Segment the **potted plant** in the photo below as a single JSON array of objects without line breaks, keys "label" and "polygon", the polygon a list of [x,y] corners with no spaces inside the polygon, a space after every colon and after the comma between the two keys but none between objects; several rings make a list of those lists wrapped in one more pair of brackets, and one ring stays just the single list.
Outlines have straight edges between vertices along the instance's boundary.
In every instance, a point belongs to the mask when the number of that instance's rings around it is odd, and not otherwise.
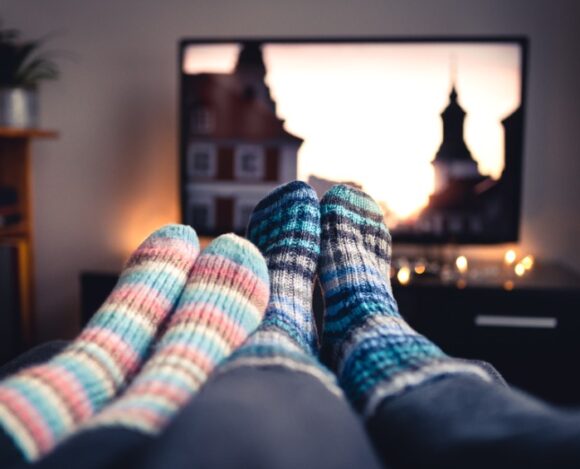
[{"label": "potted plant", "polygon": [[0,126],[9,127],[32,128],[38,125],[38,85],[41,81],[57,78],[59,73],[56,65],[43,50],[44,40],[22,40],[20,31],[13,29],[3,29],[0,23]]}]

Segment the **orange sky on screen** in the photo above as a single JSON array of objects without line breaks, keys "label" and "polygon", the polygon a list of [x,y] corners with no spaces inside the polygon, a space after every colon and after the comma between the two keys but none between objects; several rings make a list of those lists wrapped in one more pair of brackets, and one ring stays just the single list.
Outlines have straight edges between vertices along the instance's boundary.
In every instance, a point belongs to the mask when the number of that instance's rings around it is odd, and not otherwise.
[{"label": "orange sky on screen", "polygon": [[[375,198],[384,202],[398,218],[408,217],[425,205],[434,188],[432,161],[441,142],[442,130],[440,114],[447,104],[453,73],[461,105],[467,113],[465,124],[465,139],[482,174],[497,178],[503,168],[503,133],[500,121],[520,105],[520,51],[516,45],[466,44],[329,44],[312,45],[288,44],[270,44],[263,47],[267,73],[266,79],[277,106],[278,115],[285,120],[287,130],[305,140],[299,152],[299,179],[307,180],[310,174],[338,181],[357,181]],[[240,47],[235,44],[190,46],[186,51],[183,70],[187,73],[212,72],[230,73],[233,68]]]}]

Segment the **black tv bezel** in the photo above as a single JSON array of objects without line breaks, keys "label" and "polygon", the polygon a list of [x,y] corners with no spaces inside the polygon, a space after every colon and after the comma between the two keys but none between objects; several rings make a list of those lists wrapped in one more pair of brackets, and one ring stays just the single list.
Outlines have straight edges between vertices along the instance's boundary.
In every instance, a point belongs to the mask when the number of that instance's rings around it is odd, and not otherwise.
[{"label": "black tv bezel", "polygon": [[444,241],[439,237],[424,235],[419,238],[401,236],[393,233],[393,240],[399,244],[422,245],[493,245],[518,242],[520,238],[521,222],[523,162],[525,150],[525,127],[529,50],[529,40],[527,36],[516,35],[482,36],[477,36],[406,36],[308,37],[274,37],[260,36],[207,38],[209,37],[196,37],[184,38],[179,41],[177,66],[178,70],[178,106],[179,172],[180,219],[183,224],[186,217],[185,212],[186,163],[185,114],[183,95],[184,90],[183,69],[184,52],[188,46],[206,44],[217,44],[251,42],[256,42],[276,44],[328,44],[357,43],[361,44],[386,43],[401,44],[434,43],[451,44],[455,43],[488,44],[514,44],[519,46],[521,51],[521,82],[520,109],[522,114],[521,151],[516,162],[520,169],[514,180],[515,188],[516,205],[515,209],[516,219],[511,227],[509,235],[501,237],[488,237],[482,239],[464,234],[456,239],[450,238]]}]

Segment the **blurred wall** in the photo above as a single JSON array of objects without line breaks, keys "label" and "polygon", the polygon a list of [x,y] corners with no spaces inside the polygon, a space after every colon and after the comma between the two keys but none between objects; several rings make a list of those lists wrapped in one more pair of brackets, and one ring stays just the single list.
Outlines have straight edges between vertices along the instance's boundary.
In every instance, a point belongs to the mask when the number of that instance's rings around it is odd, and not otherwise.
[{"label": "blurred wall", "polygon": [[576,49],[580,41],[580,2],[573,0],[284,0],[1,0],[0,17],[7,26],[19,28],[30,38],[54,32],[49,47],[75,55],[75,60],[61,59],[62,76],[58,81],[42,85],[41,120],[45,127],[61,131],[60,139],[34,144],[34,193],[39,331],[42,338],[69,335],[77,328],[80,270],[118,270],[128,254],[148,232],[164,223],[178,220],[177,131],[177,40],[182,37],[265,36],[462,35],[527,35],[531,41],[530,65],[526,125],[522,250],[530,251],[542,259],[558,260],[580,270],[580,218],[576,212],[580,197],[580,157],[578,140],[580,125],[580,60]]}]

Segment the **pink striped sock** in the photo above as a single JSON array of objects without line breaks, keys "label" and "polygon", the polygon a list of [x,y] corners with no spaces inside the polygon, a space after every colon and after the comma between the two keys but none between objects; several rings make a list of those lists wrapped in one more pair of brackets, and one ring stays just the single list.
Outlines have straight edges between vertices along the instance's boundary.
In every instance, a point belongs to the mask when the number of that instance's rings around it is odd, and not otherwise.
[{"label": "pink striped sock", "polygon": [[221,362],[255,330],[262,318],[267,304],[269,293],[268,271],[263,257],[251,243],[233,234],[221,236],[212,242],[199,257],[194,266],[176,311],[158,344],[154,354],[123,395],[89,422],[85,427],[122,426],[149,433],[158,433],[175,414],[197,391],[217,364]]},{"label": "pink striped sock", "polygon": [[[77,339],[61,353],[45,364],[28,368],[0,382],[0,433],[4,432],[11,439],[19,453],[27,460],[34,460],[46,453],[109,402],[141,365],[157,332],[159,326],[172,310],[180,295],[199,251],[199,243],[195,233],[189,226],[169,225],[155,232],[133,253],[114,290]],[[15,461],[4,461],[0,454],[0,467]]]}]

